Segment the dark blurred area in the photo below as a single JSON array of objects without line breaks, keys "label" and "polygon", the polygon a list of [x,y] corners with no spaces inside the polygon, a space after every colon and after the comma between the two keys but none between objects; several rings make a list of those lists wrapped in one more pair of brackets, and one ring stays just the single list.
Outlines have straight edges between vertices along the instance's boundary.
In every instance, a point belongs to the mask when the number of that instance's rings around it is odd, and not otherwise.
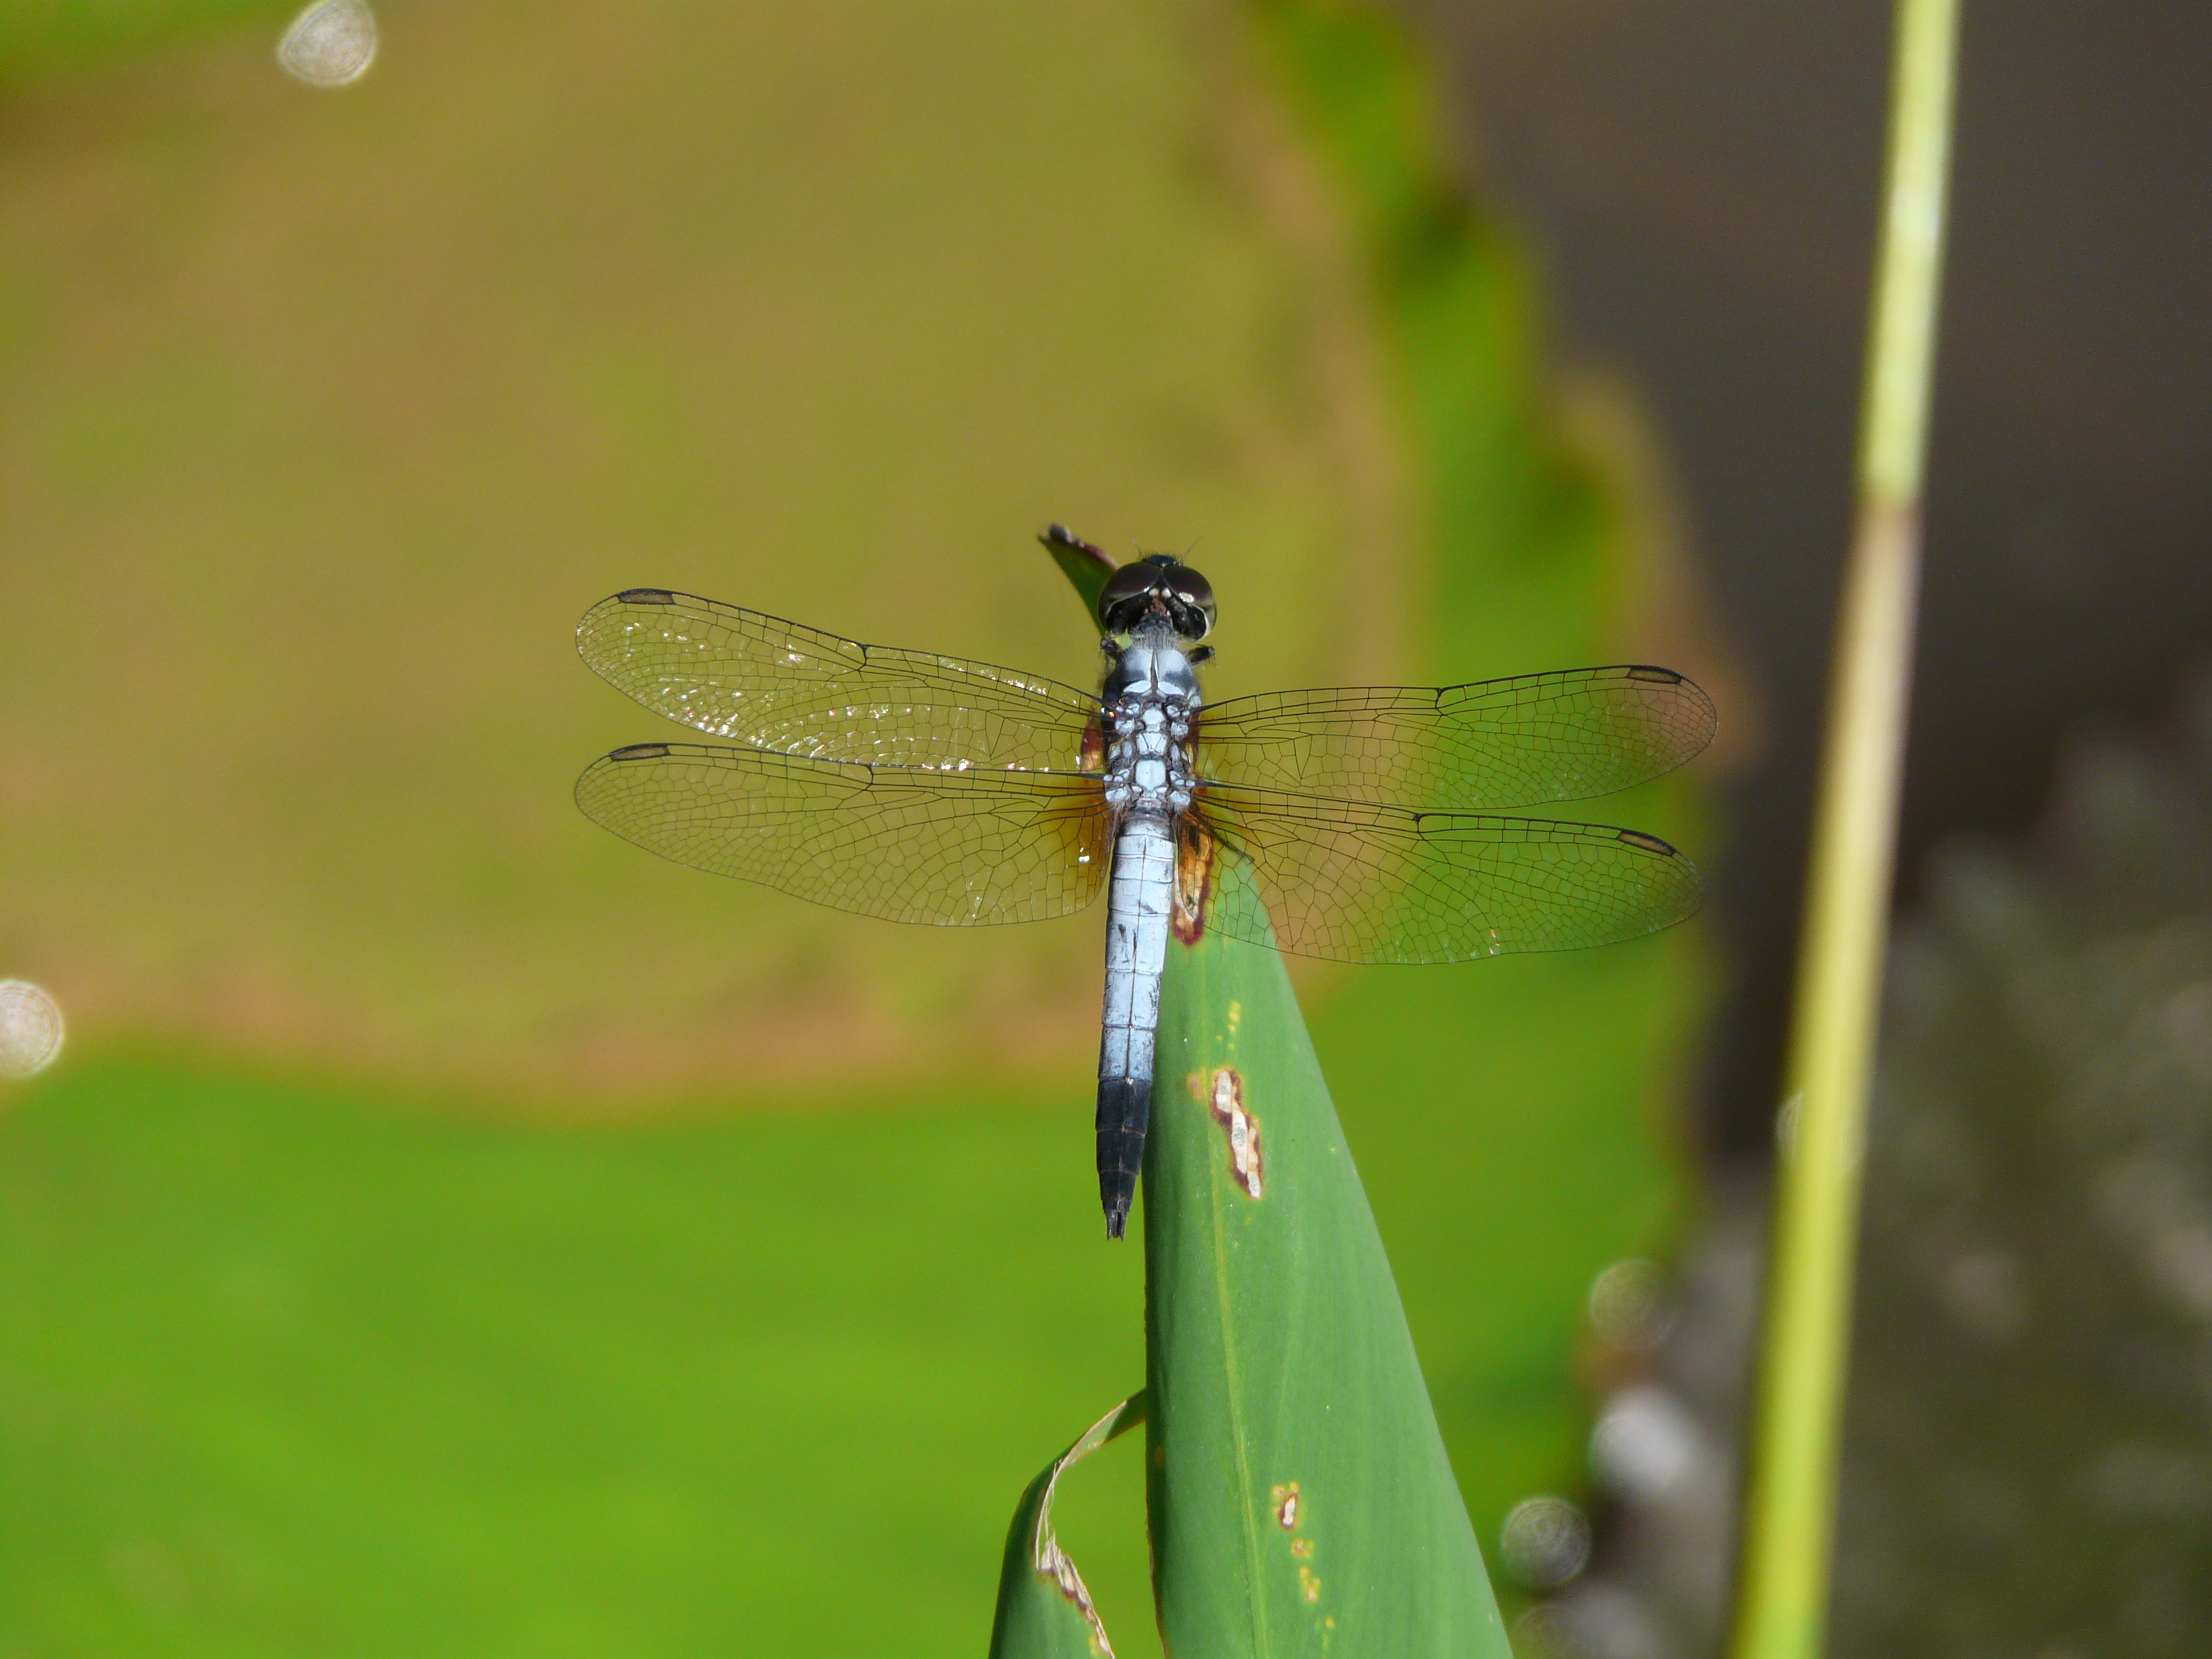
[{"label": "dark blurred area", "polygon": [[[2203,1653],[2212,1626],[2212,678],[2200,676],[2173,725],[2154,739],[2100,738],[2068,745],[2051,811],[2023,846],[1961,839],[1934,856],[1891,952],[1881,1062],[1869,1127],[1830,1631],[1836,1659],[2157,1659]],[[1592,1322],[1604,1353],[1589,1463],[1606,1504],[1594,1571],[1530,1616],[1547,1652],[1569,1659],[1696,1659],[1722,1648],[1746,1378],[1756,1327],[1765,1194],[1741,1177],[1717,1181],[1658,1317],[1612,1334],[1594,1297]]]},{"label": "dark blurred area", "polygon": [[[1900,913],[1868,1164],[1831,1638],[1838,1656],[1969,1654],[2059,1659],[2203,1652],[2212,1581],[2211,1234],[2206,1176],[2205,702],[2179,694],[2212,641],[2212,563],[2203,556],[2212,473],[2210,124],[2212,15],[2177,5],[2027,3],[1967,6],[1927,525],[1926,576],[1899,870]],[[1679,1245],[1663,1316],[1633,1340],[1607,1336],[1593,1299],[1596,1540],[1590,1573],[1523,1618],[1525,1647],[1607,1659],[1680,1659],[1718,1650],[1725,1636],[1742,1415],[1759,1304],[1765,1200],[1837,584],[1846,534],[1893,9],[1584,0],[1541,9],[1407,3],[1443,52],[1470,166],[1504,198],[1546,264],[1563,355],[1626,381],[1662,440],[1720,624],[1763,701],[1759,750],[1723,787],[1732,841],[1714,876],[1733,976],[1701,1103],[1711,1177],[1699,1223]]]},{"label": "dark blurred area", "polygon": [[[1741,0],[1581,0],[1541,8],[1407,2],[1443,51],[1474,164],[1510,204],[1546,261],[1565,349],[1623,372],[1669,444],[1698,554],[1734,642],[1765,701],[1762,751],[1726,791],[1735,842],[1714,864],[1717,908],[1735,954],[1735,981],[1709,1073],[1707,1145],[1724,1158],[1761,1153],[1777,1097],[1835,585],[1847,529],[1856,408],[1881,141],[1890,7],[1773,7]],[[2036,817],[2069,732],[2157,717],[2212,634],[2212,563],[2203,555],[2212,479],[2212,201],[2207,194],[2212,13],[2172,3],[2112,6],[2031,0],[1967,8],[1928,520],[1927,573],[1899,876],[1910,902],[1933,846],[1962,831],[2017,834]]]},{"label": "dark blurred area", "polygon": [[1836,1597],[1838,1655],[1946,1656],[1977,1651],[2124,1658],[2203,1652],[2212,1611],[2212,682],[2197,685],[2172,739],[2076,744],[2064,761],[2055,807],[2029,850],[1960,845],[1932,861],[1921,906],[1893,951],[1884,1054],[1870,1133],[1857,1351],[1850,1391]]}]

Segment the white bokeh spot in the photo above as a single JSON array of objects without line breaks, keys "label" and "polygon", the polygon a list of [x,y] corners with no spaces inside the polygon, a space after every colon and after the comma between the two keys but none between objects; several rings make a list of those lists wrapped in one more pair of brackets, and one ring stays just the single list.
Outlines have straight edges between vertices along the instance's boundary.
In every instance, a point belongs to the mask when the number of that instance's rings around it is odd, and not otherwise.
[{"label": "white bokeh spot", "polygon": [[1609,1488],[1633,1501],[1651,1501],[1677,1486],[1696,1467],[1700,1453],[1698,1428],[1685,1407],[1663,1389],[1643,1383],[1620,1391],[1607,1402],[1591,1433],[1590,1460],[1594,1472]]},{"label": "white bokeh spot", "polygon": [[22,980],[0,981],[0,1077],[25,1079],[46,1068],[58,1054],[64,1037],[62,1012],[52,997],[40,987]]},{"label": "white bokeh spot", "polygon": [[1544,1494],[1521,1501],[1507,1516],[1502,1530],[1501,1552],[1506,1567],[1523,1583],[1538,1589],[1554,1588],[1575,1577],[1588,1562],[1592,1542],[1589,1522],[1578,1507],[1564,1498]]},{"label": "white bokeh spot", "polygon": [[296,17],[281,38],[276,52],[280,64],[296,78],[313,86],[332,88],[349,84],[365,73],[374,60],[378,47],[378,27],[368,0],[316,0]]},{"label": "white bokeh spot", "polygon": [[1665,1337],[1673,1320],[1665,1301],[1663,1276],[1656,1264],[1638,1257],[1613,1262],[1596,1276],[1588,1294],[1587,1311],[1595,1332],[1607,1342],[1635,1349],[1650,1348]]}]

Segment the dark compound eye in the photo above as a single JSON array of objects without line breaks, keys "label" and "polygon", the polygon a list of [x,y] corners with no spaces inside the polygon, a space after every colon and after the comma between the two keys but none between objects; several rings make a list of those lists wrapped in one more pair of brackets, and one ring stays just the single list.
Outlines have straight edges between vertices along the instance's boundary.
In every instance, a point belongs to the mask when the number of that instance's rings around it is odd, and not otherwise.
[{"label": "dark compound eye", "polygon": [[1164,587],[1174,623],[1179,635],[1185,639],[1201,639],[1209,632],[1216,618],[1217,606],[1212,589],[1203,575],[1187,567],[1179,567],[1164,573]]},{"label": "dark compound eye", "polygon": [[1155,555],[1118,568],[1109,576],[1101,593],[1098,608],[1101,621],[1110,632],[1131,633],[1155,603],[1164,604],[1171,624],[1181,637],[1192,640],[1202,638],[1212,626],[1217,610],[1212,587],[1201,575],[1167,557]]},{"label": "dark compound eye", "polygon": [[1140,562],[1119,567],[1109,577],[1099,596],[1098,614],[1102,623],[1112,633],[1131,632],[1146,608],[1159,570],[1147,562]]}]

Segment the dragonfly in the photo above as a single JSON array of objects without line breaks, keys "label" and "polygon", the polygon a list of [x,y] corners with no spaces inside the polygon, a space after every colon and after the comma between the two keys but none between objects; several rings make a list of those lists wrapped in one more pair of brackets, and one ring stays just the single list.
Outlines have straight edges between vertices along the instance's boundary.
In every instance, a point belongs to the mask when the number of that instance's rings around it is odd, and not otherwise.
[{"label": "dragonfly", "polygon": [[615,749],[582,773],[574,793],[584,813],[618,836],[681,865],[757,883],[828,907],[902,923],[948,926],[1037,921],[1080,911],[1107,892],[1106,969],[1095,1121],[1099,1191],[1109,1238],[1123,1236],[1149,1127],[1162,981],[1170,938],[1194,945],[1206,932],[1297,955],[1359,963],[1439,963],[1619,942],[1673,926],[1698,908],[1700,880],[1690,860],[1655,835],[1507,812],[1614,793],[1674,769],[1703,750],[1717,729],[1711,700],[1679,672],[1640,664],[1541,673],[1438,688],[1380,686],[1274,691],[1206,703],[1198,678],[1218,614],[1212,586],[1188,563],[1157,553],[1122,565],[1056,523],[1039,538],[1059,558],[1105,572],[1095,605],[1104,667],[1096,692],[1018,671],[922,651],[872,647],[738,606],[660,588],[629,588],[591,608],[577,630],[584,662],[645,707],[720,741],[647,742]]}]

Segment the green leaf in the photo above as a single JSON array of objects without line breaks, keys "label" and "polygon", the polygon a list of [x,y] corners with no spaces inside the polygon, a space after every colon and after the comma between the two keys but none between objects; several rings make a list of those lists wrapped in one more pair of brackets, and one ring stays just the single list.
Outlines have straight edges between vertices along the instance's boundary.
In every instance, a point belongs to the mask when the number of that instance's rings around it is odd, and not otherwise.
[{"label": "green leaf", "polygon": [[1054,523],[1037,537],[1075,588],[1095,626],[1103,632],[1097,609],[1100,593],[1115,567],[1110,557],[1101,549],[1075,535],[1064,526]]},{"label": "green leaf", "polygon": [[1182,1659],[1284,1659],[1295,1655],[1482,1656],[1507,1659],[1510,1650],[1433,1414],[1382,1245],[1279,954],[1207,932],[1169,951],[1144,1188],[1150,1416],[1147,1479],[1157,1601],[1165,1648]]},{"label": "green leaf", "polygon": [[1019,1503],[1006,1541],[990,1651],[991,1659],[1111,1659],[1112,1649],[1088,1592],[1072,1559],[1060,1549],[1051,1525],[1052,1505],[1060,1477],[1067,1468],[1146,1418],[1146,1395],[1142,1390],[1108,1413],[1031,1482]]}]

